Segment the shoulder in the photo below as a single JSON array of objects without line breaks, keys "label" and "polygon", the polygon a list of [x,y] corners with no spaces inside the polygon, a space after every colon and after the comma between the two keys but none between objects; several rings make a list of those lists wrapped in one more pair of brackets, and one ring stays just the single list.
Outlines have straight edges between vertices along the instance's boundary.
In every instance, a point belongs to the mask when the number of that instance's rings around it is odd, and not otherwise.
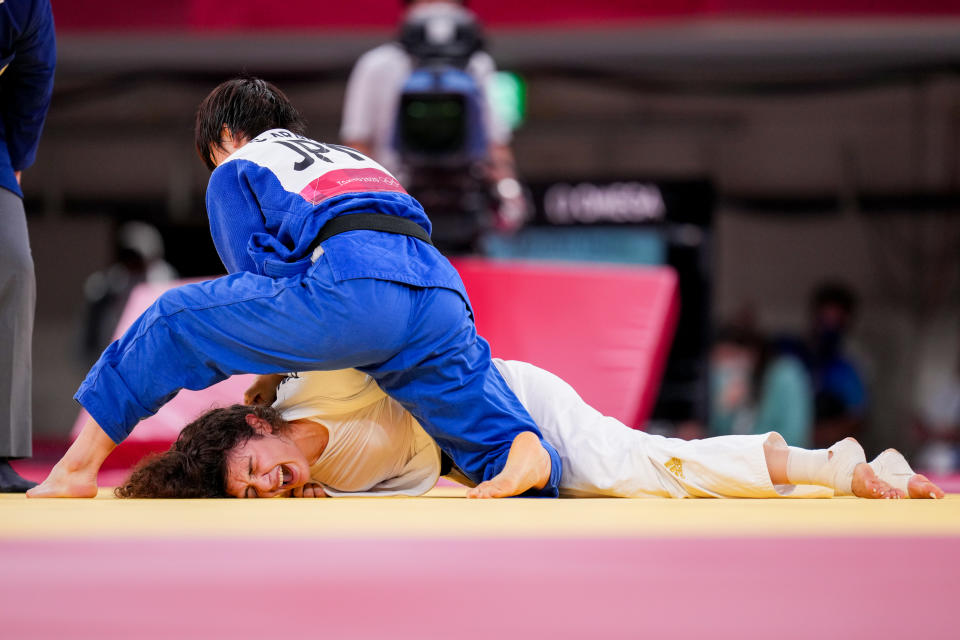
[{"label": "shoulder", "polygon": [[354,72],[369,72],[386,69],[409,64],[409,59],[408,55],[398,43],[390,42],[381,45],[362,54],[358,59],[354,67]]},{"label": "shoulder", "polygon": [[240,166],[237,162],[225,161],[215,168],[212,172],[208,181],[207,190],[208,194],[228,187],[236,183],[238,172]]}]

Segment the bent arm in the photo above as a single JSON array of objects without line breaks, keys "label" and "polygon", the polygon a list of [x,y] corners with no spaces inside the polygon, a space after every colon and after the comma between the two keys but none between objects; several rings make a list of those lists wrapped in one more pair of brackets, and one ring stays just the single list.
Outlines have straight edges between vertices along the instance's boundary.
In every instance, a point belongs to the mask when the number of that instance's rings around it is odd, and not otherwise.
[{"label": "bent arm", "polygon": [[57,462],[44,482],[28,491],[27,498],[65,497],[86,498],[95,497],[97,493],[97,474],[104,461],[117,445],[92,418],[87,421],[76,439],[61,459]]}]

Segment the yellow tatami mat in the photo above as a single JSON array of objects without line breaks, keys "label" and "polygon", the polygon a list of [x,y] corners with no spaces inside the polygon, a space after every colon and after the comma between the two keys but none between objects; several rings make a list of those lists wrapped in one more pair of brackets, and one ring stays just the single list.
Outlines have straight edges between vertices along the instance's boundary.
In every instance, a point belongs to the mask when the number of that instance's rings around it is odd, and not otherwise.
[{"label": "yellow tatami mat", "polygon": [[786,536],[960,536],[960,494],[952,494],[943,500],[874,501],[843,498],[820,500],[668,500],[588,499],[566,500],[518,499],[479,501],[462,499],[463,489],[439,487],[423,498],[338,498],[307,500],[118,500],[105,488],[96,499],[30,500],[21,495],[0,495],[0,539],[33,539],[148,537],[194,538],[198,537],[345,538],[490,537],[673,537]]}]

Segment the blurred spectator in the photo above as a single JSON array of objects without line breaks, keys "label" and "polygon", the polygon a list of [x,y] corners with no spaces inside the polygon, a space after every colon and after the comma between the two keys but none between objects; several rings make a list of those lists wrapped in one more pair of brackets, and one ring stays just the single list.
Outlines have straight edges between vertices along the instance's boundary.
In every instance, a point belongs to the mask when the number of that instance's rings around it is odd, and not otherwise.
[{"label": "blurred spectator", "polygon": [[18,475],[8,463],[9,459],[32,456],[32,338],[35,304],[35,276],[20,185],[21,172],[33,164],[52,94],[56,51],[53,19],[49,0],[18,0],[0,3],[0,166],[0,475],[0,492],[23,492],[35,485]]},{"label": "blurred spectator", "polygon": [[937,385],[934,392],[919,410],[916,422],[917,432],[920,442],[920,447],[917,457],[918,466],[927,471],[935,473],[951,473],[960,470],[960,348],[958,348],[957,361],[953,371]]},{"label": "blurred spectator", "polygon": [[[406,183],[404,169],[395,145],[394,134],[403,87],[416,66],[424,61],[414,58],[399,41],[394,41],[379,46],[361,56],[352,70],[346,89],[341,135],[343,143],[373,158]],[[511,130],[494,109],[491,87],[496,73],[495,63],[489,54],[477,48],[462,61],[464,70],[474,79],[481,94],[482,119],[487,140],[485,178],[497,203],[495,225],[508,231],[520,227],[527,212],[522,190],[516,179],[514,158],[510,146]],[[426,40],[459,37],[455,31],[461,29],[463,16],[469,16],[469,21],[475,23],[474,15],[462,7],[464,3],[454,0],[403,0],[404,12],[401,25],[435,15],[451,14],[457,24],[446,29],[426,27]],[[444,22],[438,19],[433,24],[442,26]],[[476,46],[482,42],[477,33]],[[422,201],[422,196],[412,193]]]},{"label": "blurred spectator", "polygon": [[114,262],[104,270],[93,273],[85,280],[84,293],[86,305],[83,330],[82,347],[84,358],[89,361],[95,360],[110,341],[131,291],[140,283],[164,283],[176,279],[178,274],[174,268],[164,260],[164,244],[160,232],[152,225],[136,221],[126,223],[118,230]]},{"label": "blurred spectator", "polygon": [[797,356],[804,362],[813,381],[815,404],[814,446],[824,448],[845,437],[859,435],[863,428],[867,405],[866,388],[858,368],[845,352],[844,341],[854,321],[857,303],[855,293],[843,283],[828,282],[821,285],[814,291],[810,305],[810,332],[807,340],[787,339],[781,342],[782,351]]},{"label": "blurred spectator", "polygon": [[793,446],[809,448],[812,438],[813,395],[809,377],[801,362],[790,354],[773,357],[766,341],[755,331],[735,325],[729,325],[718,330],[710,356],[711,381],[710,386],[711,407],[709,427],[709,435],[753,434],[777,431]]}]

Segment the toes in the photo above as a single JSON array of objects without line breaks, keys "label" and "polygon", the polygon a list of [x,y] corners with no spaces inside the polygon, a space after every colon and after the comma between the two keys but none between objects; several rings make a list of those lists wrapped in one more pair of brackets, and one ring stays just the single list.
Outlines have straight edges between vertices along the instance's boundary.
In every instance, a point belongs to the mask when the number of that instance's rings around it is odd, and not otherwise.
[{"label": "toes", "polygon": [[866,465],[862,466],[858,465],[855,474],[853,485],[853,494],[861,497],[871,499],[898,499],[902,497],[902,493],[886,482],[878,478],[870,467]]},{"label": "toes", "polygon": [[901,493],[897,489],[886,483],[884,483],[881,490],[883,495],[885,499],[898,499],[901,497]]},{"label": "toes", "polygon": [[915,474],[911,479],[909,485],[909,492],[911,497],[921,499],[942,499],[946,494],[936,485],[927,478],[921,474]]}]

